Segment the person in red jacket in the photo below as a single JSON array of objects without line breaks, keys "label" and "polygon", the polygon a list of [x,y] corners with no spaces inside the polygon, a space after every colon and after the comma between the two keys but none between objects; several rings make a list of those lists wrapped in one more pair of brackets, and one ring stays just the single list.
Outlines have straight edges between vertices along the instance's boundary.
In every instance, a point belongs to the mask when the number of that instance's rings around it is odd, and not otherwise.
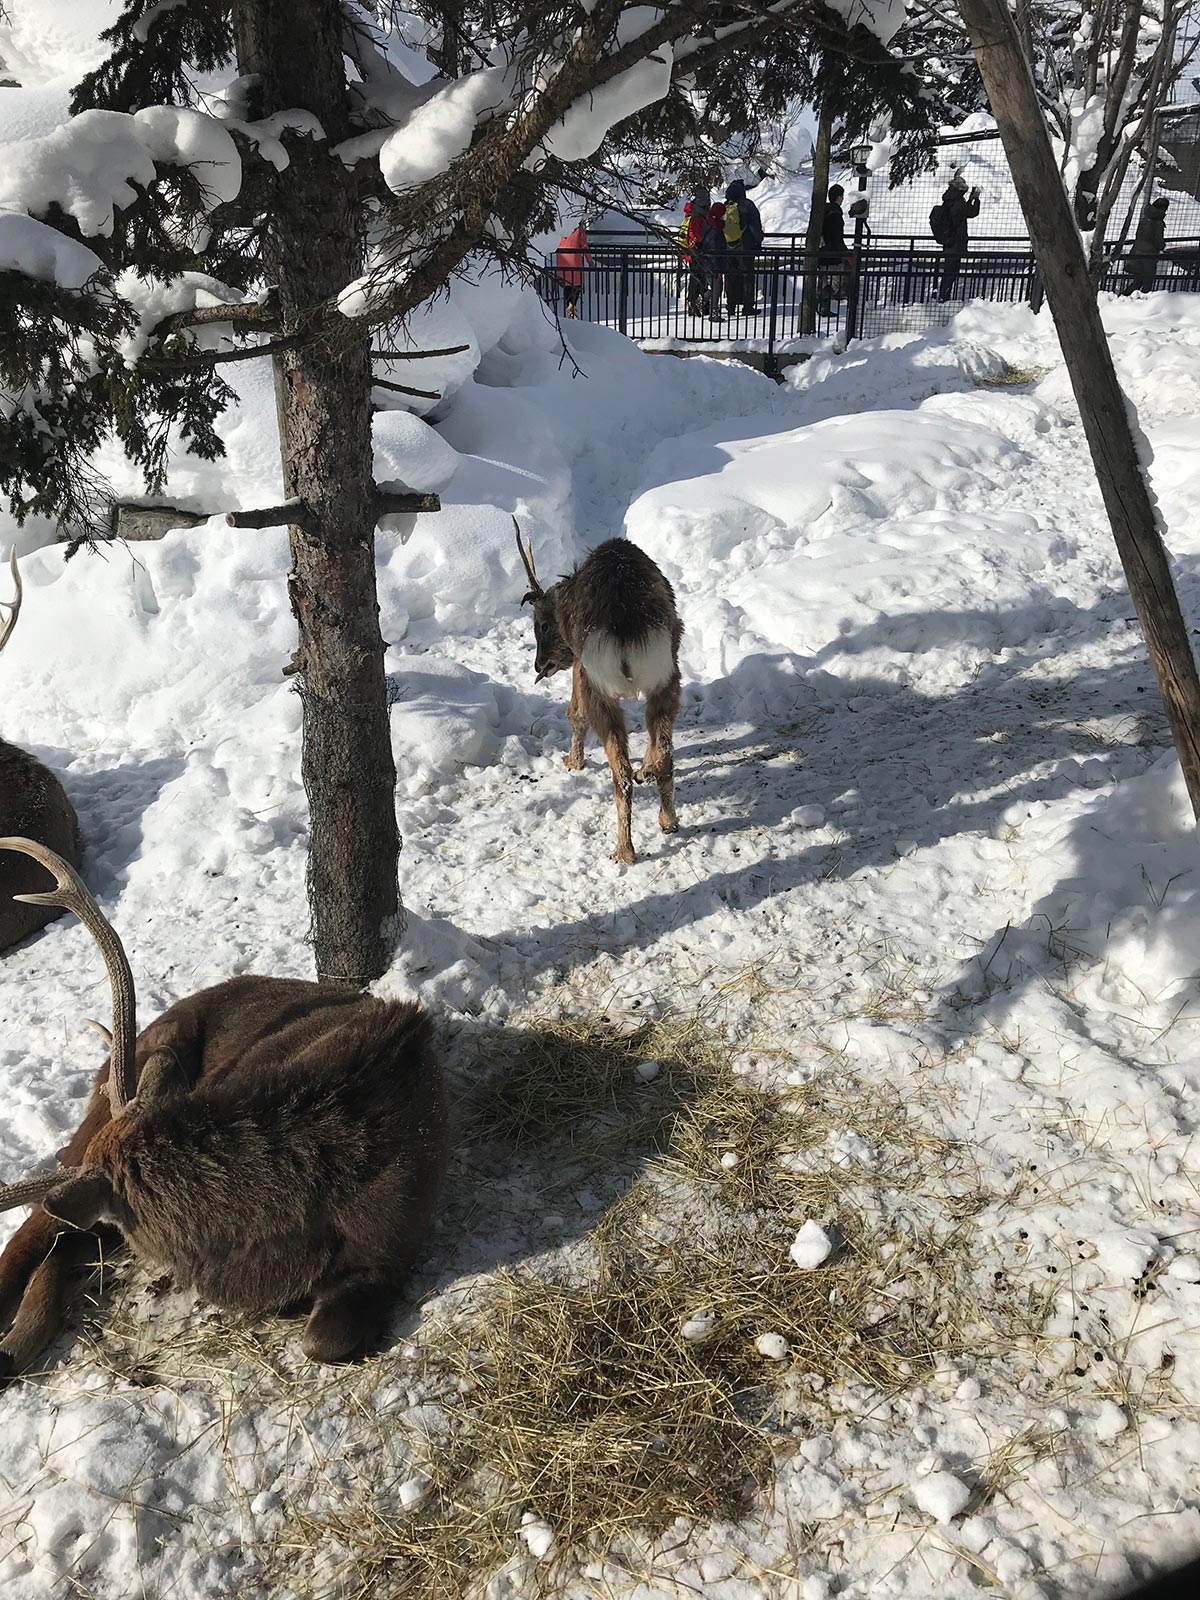
[{"label": "person in red jacket", "polygon": [[584,223],[581,221],[574,230],[561,238],[556,251],[555,266],[556,276],[564,291],[564,308],[568,317],[576,320],[578,316],[577,305],[584,283],[584,262],[591,263],[593,259]]}]

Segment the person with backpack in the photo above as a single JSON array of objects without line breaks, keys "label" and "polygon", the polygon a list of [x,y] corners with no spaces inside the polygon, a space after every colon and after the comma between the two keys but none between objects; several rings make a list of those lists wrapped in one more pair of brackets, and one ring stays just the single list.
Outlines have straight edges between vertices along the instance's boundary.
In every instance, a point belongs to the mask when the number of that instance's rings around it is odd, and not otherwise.
[{"label": "person with backpack", "polygon": [[1164,249],[1166,214],[1170,200],[1160,196],[1147,207],[1140,218],[1123,272],[1130,283],[1127,293],[1138,291],[1145,293],[1152,289],[1157,272],[1159,259]]},{"label": "person with backpack", "polygon": [[955,170],[939,204],[932,208],[929,219],[931,234],[943,250],[943,261],[938,292],[940,301],[945,302],[950,298],[960,273],[962,261],[968,250],[968,221],[978,216],[980,209],[979,189],[975,187],[968,192],[968,185],[960,170]]},{"label": "person with backpack", "polygon": [[691,261],[690,234],[690,221],[692,210],[692,201],[688,200],[683,207],[683,218],[677,230],[677,242],[680,255],[680,259],[676,274],[676,292],[681,291]]},{"label": "person with backpack", "polygon": [[762,247],[765,235],[760,214],[755,203],[748,198],[746,182],[738,178],[729,184],[725,193],[724,222],[724,238],[726,249],[726,304],[731,316],[740,307],[748,317],[755,314],[755,260]]},{"label": "person with backpack", "polygon": [[574,230],[560,239],[555,255],[555,273],[564,294],[564,307],[567,317],[574,320],[578,318],[577,305],[584,283],[584,262],[591,263],[593,259],[584,223],[581,219]]}]

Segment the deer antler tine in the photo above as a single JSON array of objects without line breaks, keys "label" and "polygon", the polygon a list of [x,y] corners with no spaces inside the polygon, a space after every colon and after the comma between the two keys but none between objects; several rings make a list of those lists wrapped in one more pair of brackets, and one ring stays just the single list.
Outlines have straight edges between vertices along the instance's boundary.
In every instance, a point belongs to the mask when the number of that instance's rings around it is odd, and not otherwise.
[{"label": "deer antler tine", "polygon": [[534,595],[541,595],[541,586],[537,578],[532,552],[532,546],[523,546],[518,522],[514,514],[512,519],[516,536],[517,547],[520,554]]},{"label": "deer antler tine", "polygon": [[12,601],[0,603],[10,614],[0,634],[0,651],[3,650],[15,626],[20,612],[23,595],[23,588],[19,569],[16,549],[14,545],[10,557],[10,569],[14,585],[14,597]]},{"label": "deer antler tine", "polygon": [[113,1021],[109,1092],[113,1116],[120,1115],[135,1093],[134,1070],[136,1026],[136,1005],[132,974],[121,941],[74,869],[54,852],[36,841],[18,837],[0,837],[0,848],[25,854],[47,869],[55,879],[55,890],[14,896],[25,903],[59,906],[76,914],[97,943],[106,966],[112,991]]},{"label": "deer antler tine", "polygon": [[80,1169],[73,1167],[57,1167],[22,1180],[10,1185],[0,1185],[0,1213],[23,1206],[36,1204]]}]

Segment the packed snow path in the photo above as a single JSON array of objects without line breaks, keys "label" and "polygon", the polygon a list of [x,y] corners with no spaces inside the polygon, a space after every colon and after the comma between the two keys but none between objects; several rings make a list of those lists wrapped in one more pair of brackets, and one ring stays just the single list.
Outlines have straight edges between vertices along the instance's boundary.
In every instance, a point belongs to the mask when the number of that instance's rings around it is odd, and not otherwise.
[{"label": "packed snow path", "polygon": [[[967,310],[947,333],[816,358],[784,389],[717,363],[644,356],[604,330],[572,329],[577,377],[527,296],[476,292],[430,315],[429,344],[459,342],[447,319],[466,318],[475,347],[438,422],[387,412],[376,430],[386,476],[442,489],[447,511],[379,547],[410,928],[386,992],[414,989],[448,1018],[448,1036],[559,1003],[631,1015],[705,1008],[735,1037],[774,1043],[745,1070],[765,1088],[835,1058],[977,1152],[981,1192],[967,1296],[982,1300],[1000,1277],[1048,1308],[1029,1336],[958,1353],[916,1390],[888,1395],[838,1387],[747,1523],[677,1531],[646,1557],[647,1595],[699,1590],[718,1599],[965,1594],[981,1581],[1021,1599],[1113,1592],[1146,1563],[1198,1545],[1200,1222],[1192,1165],[1198,880],[1186,803],[1049,324],[1022,311]],[[235,534],[216,522],[155,544],[65,563],[53,547],[25,557],[26,611],[4,659],[4,736],[34,745],[63,775],[87,832],[86,874],[129,942],[145,1020],[179,995],[240,970],[307,974],[297,700],[279,674],[292,649],[283,530]],[[256,1364],[254,1335],[131,1274],[90,1335],[61,1341],[51,1376],[0,1396],[0,1582],[21,1600],[81,1593],[195,1596],[226,1593],[339,1592],[321,1568],[288,1568],[298,1517],[331,1510],[342,1482],[329,1463],[361,1453],[366,1484],[414,1483],[404,1441],[432,1406],[421,1357],[381,1370],[370,1400],[388,1435],[359,1434],[342,1385],[274,1395]],[[547,578],[621,527],[664,566],[687,627],[676,767],[681,832],[659,836],[652,793],[634,795],[635,867],[614,866],[612,785],[594,742],[583,774],[566,773],[566,683],[533,686],[532,637],[511,532],[516,512]],[[77,1116],[96,1057],[79,1026],[102,1005],[103,981],[83,931],[63,921],[3,961],[0,1160],[13,1173],[49,1157]],[[467,1150],[417,1287],[430,1298],[397,1329],[413,1337],[502,1263],[577,1260],[608,1188],[557,1194],[551,1172],[490,1170]],[[1146,434],[1187,614],[1200,615],[1199,307],[1165,298],[1105,307],[1120,371]],[[268,375],[243,371],[225,466],[180,460],[172,494],[207,510],[276,495]],[[157,1325],[198,1354],[174,1383],[112,1356]],[[524,1541],[501,1591],[528,1594],[550,1529]],[[846,1131],[829,1160],[869,1167],[873,1152]],[[636,1592],[612,1569],[569,1592]]]}]

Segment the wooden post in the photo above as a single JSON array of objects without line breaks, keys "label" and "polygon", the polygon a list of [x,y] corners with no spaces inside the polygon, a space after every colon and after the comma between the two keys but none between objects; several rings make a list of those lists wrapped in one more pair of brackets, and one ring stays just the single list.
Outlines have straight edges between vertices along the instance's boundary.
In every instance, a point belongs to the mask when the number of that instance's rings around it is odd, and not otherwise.
[{"label": "wooden post", "polygon": [[1157,511],[1139,462],[1124,395],[1114,367],[1082,245],[1052,150],[1027,64],[1005,0],[958,0],[1018,193],[1115,540],[1160,689],[1194,813],[1200,818],[1200,681],[1162,537]]}]

